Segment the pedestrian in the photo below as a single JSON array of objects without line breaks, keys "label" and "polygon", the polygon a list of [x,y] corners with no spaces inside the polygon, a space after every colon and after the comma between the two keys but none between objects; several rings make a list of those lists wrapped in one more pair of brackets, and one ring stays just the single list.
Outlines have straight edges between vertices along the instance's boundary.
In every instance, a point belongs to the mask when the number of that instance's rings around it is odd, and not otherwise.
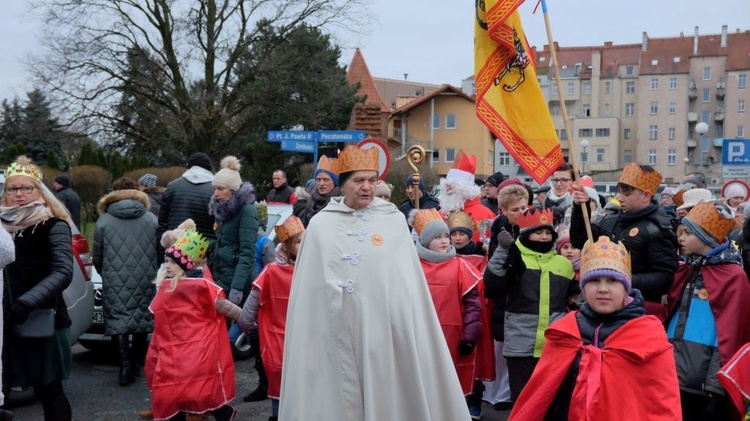
[{"label": "pedestrian", "polygon": [[[121,387],[133,383],[140,373],[148,346],[148,336],[153,330],[153,319],[148,307],[155,295],[155,289],[152,282],[156,275],[158,263],[156,237],[158,222],[156,216],[149,212],[150,201],[146,193],[133,189],[118,189],[102,197],[97,204],[98,218],[94,233],[93,264],[102,277],[102,303],[104,318],[104,334],[110,337],[118,352],[120,366],[118,383]],[[115,182],[118,187],[125,183]],[[130,338],[132,334],[132,347]]]},{"label": "pedestrian", "polygon": [[236,320],[241,329],[246,332],[256,329],[260,330],[260,349],[262,349],[262,363],[268,379],[267,396],[271,398],[272,414],[268,421],[278,421],[279,404],[287,310],[294,268],[304,230],[301,220],[291,215],[283,224],[274,227],[280,243],[276,261],[268,265],[255,281],[250,295],[242,309],[225,300],[219,300],[217,306],[230,306],[230,317]]},{"label": "pedestrian", "polygon": [[[413,176],[410,175],[405,178],[404,183],[405,192],[407,197],[399,206],[399,210],[404,214],[405,219],[408,219],[410,214],[411,210],[415,209],[414,202],[416,195],[416,190],[413,181]],[[430,194],[426,189],[421,178],[417,186],[420,192],[419,203],[419,209],[427,209],[434,208],[440,211],[440,204],[438,199]]]},{"label": "pedestrian", "polygon": [[[15,260],[15,246],[13,240],[10,235],[6,230],[2,229],[0,232],[0,291],[4,291],[4,268]],[[0,421],[12,421],[13,415],[11,412],[1,408],[4,404],[4,394],[0,393]],[[0,331],[2,331],[7,314],[3,308],[3,317],[0,317]],[[0,356],[2,355],[3,341],[3,335],[0,335]],[[2,365],[0,365],[0,378],[2,378]]]},{"label": "pedestrian", "polygon": [[268,194],[266,200],[267,203],[277,203],[294,204],[296,201],[296,196],[295,189],[287,184],[287,176],[285,171],[281,169],[278,169],[273,172],[272,177],[273,189]]},{"label": "pedestrian", "polygon": [[150,207],[149,211],[158,218],[165,190],[166,189],[157,185],[158,177],[155,175],[150,173],[146,173],[137,180],[139,190],[147,194],[150,203]]},{"label": "pedestrian", "polygon": [[488,208],[497,216],[499,210],[498,205],[498,201],[499,185],[505,180],[505,176],[501,172],[497,172],[485,179],[484,188],[484,199],[481,200],[481,204]]},{"label": "pedestrian", "polygon": [[391,201],[391,188],[384,180],[379,180],[376,185],[375,193],[375,197],[377,197],[389,202]]},{"label": "pedestrian", "polygon": [[55,189],[55,195],[59,201],[63,203],[63,204],[69,212],[72,220],[76,227],[80,229],[80,219],[81,201],[79,196],[71,187],[71,182],[69,177],[65,175],[61,175],[56,177],[52,187]]},{"label": "pedestrian", "polygon": [[314,216],[327,205],[332,197],[338,197],[341,193],[339,186],[339,164],[336,158],[329,158],[324,154],[319,160],[318,165],[313,174],[315,182],[304,189],[297,188],[297,201],[293,208],[294,215],[300,218],[306,227]]},{"label": "pedestrian", "polygon": [[12,387],[32,388],[37,399],[41,402],[45,420],[71,420],[71,408],[63,388],[63,380],[69,377],[72,361],[70,326],[71,322],[62,293],[72,282],[74,260],[71,231],[73,223],[63,204],[42,186],[42,172],[27,156],[20,156],[6,168],[3,203],[0,209],[0,218],[3,228],[13,237],[16,261],[6,266],[3,311],[5,316],[2,360],[3,372],[3,393],[7,395]]},{"label": "pedestrian", "polygon": [[211,280],[206,278],[199,268],[210,242],[196,231],[188,230],[177,242],[166,251],[164,269],[156,278],[157,293],[150,307],[154,317],[154,331],[148,351],[146,362],[146,377],[152,397],[152,415],[154,420],[194,418],[198,415],[209,413],[218,421],[229,421],[233,419],[236,411],[230,404],[235,396],[235,371],[224,316],[216,307],[217,300],[225,295],[222,289]]},{"label": "pedestrian", "polygon": [[576,280],[580,279],[581,250],[574,247],[571,242],[569,228],[565,225],[561,224],[556,227],[556,232],[559,234],[556,242],[556,252],[571,262],[574,270]]},{"label": "pedestrian", "polygon": [[360,421],[401,420],[468,421],[470,417],[416,252],[403,216],[393,204],[373,197],[379,169],[377,149],[363,150],[350,144],[339,155],[342,197],[336,197],[310,221],[301,245],[290,292],[284,351],[279,419],[287,421]]},{"label": "pedestrian", "polygon": [[493,222],[491,226],[488,250],[488,257],[492,257],[497,247],[497,236],[503,229],[511,234],[515,238],[519,236],[518,218],[522,213],[528,209],[529,193],[518,179],[506,179],[507,185],[502,188],[498,194],[499,215]]},{"label": "pedestrian", "polygon": [[735,413],[731,400],[717,378],[718,369],[726,363],[741,346],[750,341],[750,306],[750,285],[742,267],[740,256],[727,237],[734,224],[734,220],[728,212],[711,203],[698,203],[682,220],[682,224],[686,229],[680,234],[680,243],[685,253],[686,260],[678,269],[674,276],[675,281],[669,293],[669,307],[667,327],[667,334],[674,347],[682,406],[683,420],[709,420],[740,419],[740,415]]},{"label": "pedestrian", "polygon": [[634,420],[660,420],[671,421],[680,419],[680,404],[674,358],[660,322],[655,316],[647,316],[642,295],[631,286],[630,256],[622,243],[613,243],[603,235],[596,243],[587,242],[582,252],[581,276],[580,285],[586,300],[579,309],[551,324],[545,333],[546,339],[540,361],[514,407],[509,420]]},{"label": "pedestrian", "polygon": [[575,179],[573,166],[569,163],[565,162],[558,167],[553,173],[553,178],[551,179],[552,189],[547,194],[543,204],[543,209],[552,209],[554,217],[554,226],[562,222],[566,211],[573,203],[573,198],[571,194],[571,189],[573,185],[573,180]]},{"label": "pedestrian", "polygon": [[487,261],[484,243],[471,241],[473,234],[473,224],[470,216],[462,211],[453,212],[448,215],[448,224],[450,235],[450,241],[456,250],[456,254],[464,256],[479,256],[476,260],[479,265],[475,265],[480,272],[483,271]]}]

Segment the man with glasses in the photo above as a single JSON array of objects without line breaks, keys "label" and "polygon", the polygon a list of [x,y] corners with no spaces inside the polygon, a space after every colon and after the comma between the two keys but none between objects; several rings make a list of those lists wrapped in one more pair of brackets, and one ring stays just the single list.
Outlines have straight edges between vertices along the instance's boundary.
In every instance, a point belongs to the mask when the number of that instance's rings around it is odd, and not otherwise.
[{"label": "man with glasses", "polygon": [[548,193],[544,201],[543,208],[552,210],[554,217],[554,224],[557,225],[562,222],[566,211],[573,203],[573,199],[571,193],[571,187],[573,186],[574,172],[572,165],[568,163],[564,163],[554,171],[552,181],[552,188]]}]

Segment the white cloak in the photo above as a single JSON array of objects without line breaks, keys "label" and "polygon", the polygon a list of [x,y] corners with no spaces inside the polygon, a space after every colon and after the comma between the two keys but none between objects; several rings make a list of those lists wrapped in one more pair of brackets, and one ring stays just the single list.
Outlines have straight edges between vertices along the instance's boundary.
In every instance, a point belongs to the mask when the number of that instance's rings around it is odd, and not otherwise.
[{"label": "white cloak", "polygon": [[400,421],[458,421],[470,419],[466,404],[405,219],[395,205],[377,198],[364,210],[356,211],[343,204],[343,197],[336,197],[312,219],[303,238],[293,278],[287,318],[279,417],[280,421]]}]

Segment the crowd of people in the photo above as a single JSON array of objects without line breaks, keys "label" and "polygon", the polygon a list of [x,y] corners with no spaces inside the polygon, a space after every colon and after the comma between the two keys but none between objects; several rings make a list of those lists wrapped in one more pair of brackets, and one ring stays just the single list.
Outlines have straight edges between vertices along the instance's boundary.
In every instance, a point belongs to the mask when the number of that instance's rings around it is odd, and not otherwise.
[{"label": "crowd of people", "polygon": [[[234,420],[235,374],[230,345],[241,331],[253,337],[259,385],[244,401],[271,400],[272,420],[481,420],[483,401],[510,413],[512,420],[627,419],[741,420],[748,414],[750,318],[750,220],[749,191],[739,182],[726,186],[723,198],[715,199],[700,174],[691,174],[678,186],[663,188],[661,175],[651,167],[633,163],[624,167],[611,201],[599,196],[590,177],[577,178],[573,167],[565,163],[540,187],[497,173],[478,181],[475,157],[460,153],[435,193],[409,176],[402,184],[407,197],[399,206],[390,202],[393,187],[380,180],[377,150],[348,146],[335,158],[321,157],[312,179],[303,187],[289,187],[284,170],[274,171],[267,203],[290,203],[294,215],[274,227],[266,227],[267,211],[257,200],[254,186],[240,177],[240,160],[227,155],[215,174],[209,157],[201,152],[190,155],[184,175],[159,189],[154,174],[116,181],[114,190],[99,201],[92,260],[103,278],[105,331],[117,346],[120,364],[117,382],[125,388],[145,369],[153,406],[137,414],[143,419]],[[72,413],[61,384],[71,370],[69,322],[61,294],[71,279],[70,227],[76,224],[63,204],[70,200],[70,180],[63,176],[54,184],[60,199],[43,189],[41,171],[27,158],[21,157],[7,169],[0,240],[0,265],[5,264],[3,391],[17,385],[33,387],[49,420],[70,420]],[[48,308],[55,327],[44,338],[28,338],[12,330]],[[263,240],[269,229],[275,230],[278,246]]]}]

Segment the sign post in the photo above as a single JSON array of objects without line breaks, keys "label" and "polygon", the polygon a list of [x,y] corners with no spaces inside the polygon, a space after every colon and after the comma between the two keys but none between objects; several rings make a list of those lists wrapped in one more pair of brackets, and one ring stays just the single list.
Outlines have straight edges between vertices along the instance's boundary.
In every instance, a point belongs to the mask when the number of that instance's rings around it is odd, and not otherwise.
[{"label": "sign post", "polygon": [[722,177],[727,178],[750,178],[750,139],[724,139],[722,146]]},{"label": "sign post", "polygon": [[267,136],[267,142],[279,143],[282,151],[301,153],[310,153],[314,154],[314,163],[317,164],[318,160],[318,147],[320,142],[359,142],[366,138],[366,132],[358,130],[330,130],[312,131],[290,130],[283,130],[281,131],[268,131]]}]

